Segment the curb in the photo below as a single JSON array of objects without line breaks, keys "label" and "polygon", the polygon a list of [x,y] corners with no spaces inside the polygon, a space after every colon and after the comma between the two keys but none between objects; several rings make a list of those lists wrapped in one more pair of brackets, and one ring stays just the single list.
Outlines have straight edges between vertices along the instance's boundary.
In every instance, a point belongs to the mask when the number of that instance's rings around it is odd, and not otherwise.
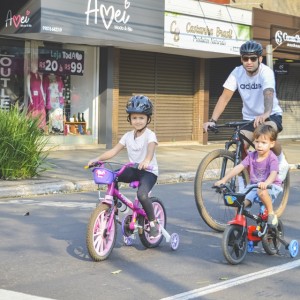
[{"label": "curb", "polygon": [[[34,182],[30,184],[20,184],[19,186],[17,181],[13,186],[0,187],[0,199],[22,197],[44,195],[50,194],[67,193],[86,191],[96,191],[97,187],[93,180],[82,180],[77,181],[59,180],[60,179],[55,180],[51,179],[52,180],[42,180],[42,182]],[[185,173],[164,174],[160,174],[158,179],[157,184],[165,184],[185,182],[189,182],[194,180],[195,176],[195,172],[183,172]],[[290,164],[290,170],[300,170],[300,164]]]},{"label": "curb", "polygon": [[[33,196],[53,194],[64,193],[68,193],[86,191],[96,191],[98,187],[93,180],[85,180],[73,181],[75,182],[65,180],[63,181],[60,180],[50,181],[43,180],[43,182],[36,182],[29,184],[16,184],[12,186],[0,187],[0,199]],[[182,182],[193,181],[195,174],[194,172],[186,172],[188,173],[183,173],[168,175],[160,175],[157,184],[177,183]],[[105,189],[105,186],[102,187]]]}]

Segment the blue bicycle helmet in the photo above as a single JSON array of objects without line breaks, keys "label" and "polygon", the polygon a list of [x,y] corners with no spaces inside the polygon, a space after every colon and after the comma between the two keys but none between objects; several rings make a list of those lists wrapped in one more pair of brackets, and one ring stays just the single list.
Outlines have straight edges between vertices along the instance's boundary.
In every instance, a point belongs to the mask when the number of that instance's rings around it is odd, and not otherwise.
[{"label": "blue bicycle helmet", "polygon": [[132,97],[131,98],[127,104],[126,107],[126,111],[128,114],[137,113],[146,114],[144,115],[150,116],[152,115],[153,107],[153,106],[150,100],[147,96],[141,95],[137,95]]},{"label": "blue bicycle helmet", "polygon": [[256,54],[258,56],[262,56],[263,50],[263,48],[261,44],[256,42],[257,41],[250,40],[241,45],[240,50],[240,54],[243,55]]}]

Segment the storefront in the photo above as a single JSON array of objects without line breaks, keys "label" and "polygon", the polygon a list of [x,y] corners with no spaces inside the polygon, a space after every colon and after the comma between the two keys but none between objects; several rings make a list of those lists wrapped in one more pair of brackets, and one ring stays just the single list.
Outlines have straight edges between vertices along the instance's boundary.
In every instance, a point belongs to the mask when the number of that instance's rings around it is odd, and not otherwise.
[{"label": "storefront", "polygon": [[41,119],[41,128],[50,135],[53,144],[103,144],[109,147],[116,143],[122,134],[130,128],[126,120],[125,104],[133,94],[146,94],[154,102],[155,112],[150,125],[157,133],[159,140],[163,142],[192,141],[203,142],[201,126],[207,115],[209,95],[207,77],[209,70],[209,59],[221,57],[228,58],[237,56],[239,45],[249,38],[251,12],[214,4],[191,1],[183,8],[181,1],[140,0],[138,3],[121,0],[113,4],[109,1],[57,1],[26,1],[16,0],[2,5],[0,19],[1,107],[5,109],[17,102],[27,108],[33,114],[38,114]]},{"label": "storefront", "polygon": [[300,17],[293,16],[264,10],[253,9],[253,38],[261,42],[265,49],[268,45],[272,45],[272,66],[275,71],[277,95],[283,110],[283,130],[280,136],[284,138],[299,138],[300,134],[300,47]]}]

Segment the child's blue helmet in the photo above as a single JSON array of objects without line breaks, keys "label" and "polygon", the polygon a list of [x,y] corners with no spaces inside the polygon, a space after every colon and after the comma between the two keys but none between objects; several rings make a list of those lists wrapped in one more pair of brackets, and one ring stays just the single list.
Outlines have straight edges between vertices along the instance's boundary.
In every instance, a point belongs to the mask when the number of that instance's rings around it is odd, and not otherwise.
[{"label": "child's blue helmet", "polygon": [[126,106],[126,111],[128,114],[137,113],[146,114],[144,115],[150,116],[152,115],[153,107],[152,103],[148,97],[143,95],[136,95],[132,97],[131,97]]}]

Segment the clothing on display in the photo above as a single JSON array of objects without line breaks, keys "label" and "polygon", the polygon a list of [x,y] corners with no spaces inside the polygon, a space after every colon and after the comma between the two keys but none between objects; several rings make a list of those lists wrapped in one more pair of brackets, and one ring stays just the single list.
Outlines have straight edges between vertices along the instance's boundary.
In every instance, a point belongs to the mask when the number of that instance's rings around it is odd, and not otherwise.
[{"label": "clothing on display", "polygon": [[44,77],[44,88],[46,95],[46,109],[48,110],[49,118],[49,133],[64,133],[64,119],[63,121],[64,115],[63,113],[64,103],[63,91],[64,87],[63,82],[60,76],[57,76],[53,74],[49,74],[51,75]]},{"label": "clothing on display", "polygon": [[28,113],[34,117],[39,117],[40,119],[39,127],[41,128],[45,128],[46,124],[46,118],[45,101],[45,97],[43,89],[42,81],[42,77],[36,70],[32,70],[29,74],[27,81],[28,87],[29,100],[28,107]]}]

